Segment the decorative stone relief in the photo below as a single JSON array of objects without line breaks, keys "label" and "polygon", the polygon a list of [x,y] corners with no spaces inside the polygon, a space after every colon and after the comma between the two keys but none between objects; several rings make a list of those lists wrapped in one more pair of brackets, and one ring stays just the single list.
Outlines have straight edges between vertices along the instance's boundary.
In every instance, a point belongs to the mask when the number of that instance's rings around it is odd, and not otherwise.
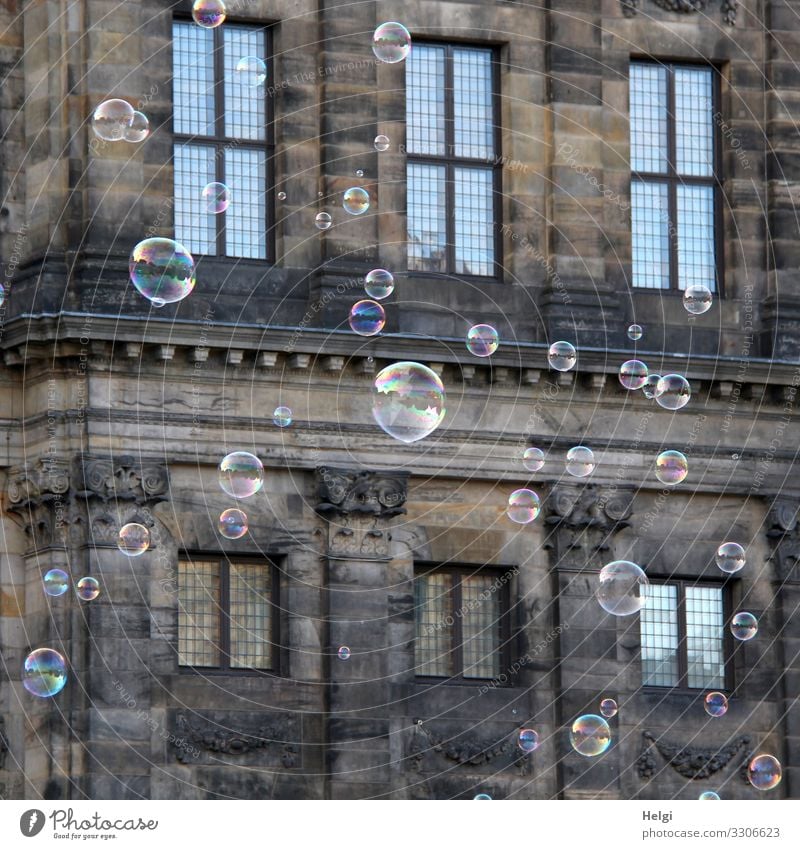
[{"label": "decorative stone relief", "polygon": [[642,736],[644,740],[643,749],[637,761],[637,769],[642,780],[647,780],[653,777],[658,769],[658,763],[653,749],[660,753],[670,766],[683,777],[693,780],[706,779],[727,766],[729,762],[751,742],[751,738],[746,734],[721,747],[704,748],[696,746],[687,746],[658,739],[650,732],[644,731]]},{"label": "decorative stone relief", "polygon": [[79,496],[86,498],[98,498],[104,502],[113,501],[134,501],[138,504],[150,503],[167,499],[168,479],[166,466],[154,463],[137,463],[134,457],[124,456],[114,458],[85,456],[76,460],[75,487]]},{"label": "decorative stone relief", "polygon": [[358,471],[329,467],[318,467],[316,471],[318,500],[317,511],[322,514],[337,514],[342,516],[365,515],[387,518],[406,513],[404,506],[407,496],[407,483],[409,475],[407,472],[384,472]]},{"label": "decorative stone relief", "polygon": [[[712,5],[711,0],[652,0],[656,5],[668,11],[686,14],[697,12],[702,12]],[[736,22],[738,0],[722,0],[721,5],[722,17],[726,24],[733,26]],[[640,5],[640,0],[621,0],[622,13],[627,17],[635,16]]]},{"label": "decorative stone relief", "polygon": [[771,559],[774,565],[777,580],[783,583],[800,583],[800,520],[800,504],[794,501],[784,500],[777,500],[769,511],[766,535],[770,541],[772,552]]}]

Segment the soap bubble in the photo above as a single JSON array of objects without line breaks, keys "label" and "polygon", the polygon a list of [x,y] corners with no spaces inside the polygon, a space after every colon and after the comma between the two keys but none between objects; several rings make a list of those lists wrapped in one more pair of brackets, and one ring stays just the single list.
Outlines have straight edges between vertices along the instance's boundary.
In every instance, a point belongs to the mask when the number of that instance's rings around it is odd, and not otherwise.
[{"label": "soap bubble", "polygon": [[468,331],[466,339],[466,346],[468,351],[472,354],[479,357],[486,357],[490,356],[497,350],[499,343],[499,338],[497,330],[489,324],[479,324],[471,327]]},{"label": "soap bubble", "polygon": [[705,313],[711,308],[713,300],[713,295],[706,285],[698,284],[687,287],[683,295],[683,303],[687,312],[694,315],[699,315]]},{"label": "soap bubble", "polygon": [[633,341],[638,341],[642,337],[643,333],[642,327],[637,324],[632,324],[628,327],[627,334],[629,339]]},{"label": "soap bubble", "polygon": [[361,169],[357,169],[354,174],[360,178],[364,176],[364,171]]},{"label": "soap bubble", "polygon": [[139,111],[134,111],[133,117],[130,124],[126,129],[123,138],[126,142],[133,143],[139,143],[148,137],[150,132],[149,125],[149,121],[145,114]]},{"label": "soap bubble", "polygon": [[593,452],[590,448],[583,446],[577,446],[572,448],[567,452],[566,459],[566,471],[571,475],[577,477],[585,477],[592,473],[595,467],[595,460]]},{"label": "soap bubble", "polygon": [[332,223],[332,219],[330,214],[326,212],[321,212],[316,215],[315,219],[315,223],[316,227],[320,230],[326,230],[330,228]]},{"label": "soap bubble", "polygon": [[528,471],[535,472],[540,470],[543,466],[545,462],[545,457],[543,452],[538,447],[530,447],[523,452],[523,464]]},{"label": "soap bubble", "polygon": [[699,795],[699,800],[720,800],[720,796],[716,792],[712,791],[705,791]]},{"label": "soap bubble", "polygon": [[611,742],[611,733],[609,725],[604,718],[591,714],[587,714],[580,717],[573,722],[570,733],[570,741],[574,750],[580,754],[589,757],[598,756],[607,750]]},{"label": "soap bubble", "polygon": [[141,294],[155,305],[177,302],[187,297],[195,288],[195,265],[192,256],[184,246],[174,240],[156,237],[143,240],[134,247],[129,260],[129,275],[134,286]]},{"label": "soap bubble", "polygon": [[384,309],[378,302],[371,300],[361,300],[354,304],[351,309],[348,320],[352,330],[360,336],[373,336],[379,333],[384,327],[386,318]]},{"label": "soap bubble", "polygon": [[595,595],[602,608],[608,613],[618,616],[626,616],[638,612],[646,603],[649,581],[643,570],[636,564],[630,561],[622,560],[616,560],[604,566],[599,575],[599,582]]},{"label": "soap bubble", "polygon": [[5,286],[1,283],[0,284],[0,307],[5,302],[6,292]]},{"label": "soap bubble", "polygon": [[756,636],[758,629],[758,619],[751,613],[742,611],[735,614],[731,620],[730,629],[733,636],[740,641],[748,641]]},{"label": "soap bubble", "polygon": [[722,693],[717,691],[706,694],[704,701],[704,708],[706,713],[710,716],[716,718],[723,716],[728,711],[728,698]]},{"label": "soap bubble", "polygon": [[289,426],[292,424],[293,418],[292,410],[288,407],[284,406],[278,406],[273,413],[273,422],[277,427],[284,428]]},{"label": "soap bubble", "polygon": [[372,412],[376,422],[387,434],[400,441],[410,443],[420,440],[432,433],[441,423],[445,416],[445,392],[442,382],[432,370],[419,363],[404,361],[389,365],[380,371],[374,380]]},{"label": "soap bubble", "polygon": [[518,737],[518,747],[527,754],[531,753],[537,749],[539,745],[539,735],[534,729],[527,728],[520,730]]},{"label": "soap bubble", "polygon": [[691,395],[691,390],[689,382],[682,376],[677,374],[669,374],[662,377],[658,382],[656,386],[655,395],[656,402],[662,407],[669,410],[676,410],[682,408],[689,402]]},{"label": "soap bubble", "polygon": [[745,551],[743,547],[737,543],[733,542],[726,542],[719,546],[716,555],[716,564],[724,573],[731,574],[737,572],[743,568],[745,564]]},{"label": "soap bubble", "polygon": [[390,139],[386,136],[381,134],[376,136],[374,140],[374,147],[376,151],[381,152],[385,151],[389,148],[390,144]]},{"label": "soap bubble", "polygon": [[76,584],[76,594],[82,601],[92,601],[98,597],[100,593],[100,586],[98,580],[91,576],[87,576],[80,579]]},{"label": "soap bubble", "polygon": [[526,524],[536,519],[540,510],[540,500],[538,495],[531,490],[522,488],[515,491],[508,497],[507,516],[514,522],[520,524]]},{"label": "soap bubble", "polygon": [[220,514],[218,524],[220,533],[224,538],[234,540],[243,537],[248,531],[248,518],[245,512],[236,508],[230,508],[225,510]]},{"label": "soap bubble", "polygon": [[150,533],[147,527],[138,523],[127,523],[119,531],[117,543],[119,550],[123,553],[131,557],[140,556],[148,550],[150,543]]},{"label": "soap bubble", "polygon": [[622,386],[629,390],[636,390],[641,388],[647,380],[648,374],[648,368],[644,363],[636,359],[632,359],[623,363],[619,371],[619,380]]},{"label": "soap bubble", "polygon": [[365,291],[368,296],[377,300],[382,300],[389,296],[394,290],[394,279],[392,273],[384,269],[377,268],[370,271],[365,278]]},{"label": "soap bubble", "polygon": [[370,200],[368,192],[362,188],[358,187],[351,187],[344,192],[343,199],[343,207],[345,211],[352,215],[361,215],[369,210]]},{"label": "soap bubble", "polygon": [[341,646],[338,650],[337,654],[339,659],[344,661],[348,660],[351,656],[351,651],[349,647],[345,646]]},{"label": "soap bubble", "polygon": [[483,793],[478,793],[474,798],[474,800],[492,800],[492,798],[489,794]]},{"label": "soap bubble", "polygon": [[780,762],[773,756],[765,754],[759,754],[752,759],[749,764],[747,773],[750,784],[755,788],[762,791],[774,789],[780,783],[782,775],[782,770]]},{"label": "soap bubble", "polygon": [[123,100],[114,98],[102,102],[95,110],[91,119],[92,130],[97,137],[105,141],[116,141],[123,140],[134,119],[135,111],[131,105]]},{"label": "soap bubble", "polygon": [[549,364],[553,369],[564,372],[568,371],[573,368],[576,363],[577,356],[575,347],[571,343],[564,341],[557,341],[550,346],[548,353],[548,360]]},{"label": "soap bubble", "polygon": [[255,56],[246,56],[239,59],[235,67],[235,80],[240,85],[249,88],[255,88],[261,85],[265,82],[267,75],[267,70],[265,62],[261,59]]},{"label": "soap bubble", "polygon": [[217,214],[224,212],[229,206],[231,199],[231,192],[227,185],[221,182],[209,182],[203,189],[201,195],[204,202],[206,211],[210,213]]},{"label": "soap bubble", "polygon": [[658,383],[661,379],[661,375],[653,373],[649,373],[647,379],[641,388],[643,393],[646,398],[652,400],[655,396]]},{"label": "soap bubble", "polygon": [[197,24],[205,28],[214,28],[223,23],[226,17],[226,11],[225,4],[220,0],[195,0],[192,9],[192,17]]},{"label": "soap bubble", "polygon": [[668,450],[659,454],[656,460],[656,469],[655,473],[658,480],[663,483],[669,485],[675,485],[683,481],[686,477],[688,473],[688,461],[684,454],[676,450]]},{"label": "soap bubble", "polygon": [[65,658],[57,651],[47,648],[41,648],[33,651],[27,656],[24,662],[22,674],[22,683],[26,690],[34,696],[43,698],[55,696],[63,689],[67,681],[67,668]]},{"label": "soap bubble", "polygon": [[279,201],[285,201],[287,197],[286,193],[284,191],[280,191],[277,193],[277,197]]},{"label": "soap bubble", "polygon": [[377,59],[383,62],[393,64],[403,61],[411,50],[411,37],[409,32],[402,24],[395,22],[386,22],[377,27],[373,35],[372,50]]},{"label": "soap bubble", "polygon": [[611,698],[606,698],[601,701],[600,706],[600,712],[603,717],[608,718],[614,717],[618,712],[618,706],[616,701]]},{"label": "soap bubble", "polygon": [[250,453],[242,451],[236,451],[225,456],[218,467],[218,478],[220,486],[227,495],[239,499],[250,497],[260,490],[264,481],[263,465],[257,457]]},{"label": "soap bubble", "polygon": [[44,591],[48,596],[55,597],[61,596],[68,590],[70,583],[68,574],[60,569],[56,568],[50,570],[44,575],[43,584]]}]

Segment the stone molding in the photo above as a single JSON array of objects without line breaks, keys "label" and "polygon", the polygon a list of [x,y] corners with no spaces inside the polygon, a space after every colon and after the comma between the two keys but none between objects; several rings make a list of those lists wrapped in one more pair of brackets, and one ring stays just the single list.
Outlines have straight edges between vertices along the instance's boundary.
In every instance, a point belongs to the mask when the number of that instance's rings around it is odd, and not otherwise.
[{"label": "stone molding", "polygon": [[[711,0],[652,0],[656,5],[667,11],[685,14],[697,12],[703,12],[712,5]],[[724,22],[733,27],[736,23],[738,0],[721,0],[721,11]],[[642,0],[621,0],[621,5],[624,16],[629,17],[635,16]]]},{"label": "stone molding", "polygon": [[727,766],[733,758],[751,743],[750,735],[743,735],[721,747],[703,747],[681,744],[656,738],[654,734],[646,730],[642,734],[644,742],[642,751],[636,763],[639,775],[642,780],[648,780],[653,777],[658,769],[658,765],[653,749],[657,751],[675,771],[685,778],[693,780],[702,780],[710,777]]},{"label": "stone molding", "polygon": [[800,584],[800,502],[786,499],[777,499],[773,504],[768,514],[766,534],[771,548],[771,559],[774,566],[776,579],[782,583]]}]

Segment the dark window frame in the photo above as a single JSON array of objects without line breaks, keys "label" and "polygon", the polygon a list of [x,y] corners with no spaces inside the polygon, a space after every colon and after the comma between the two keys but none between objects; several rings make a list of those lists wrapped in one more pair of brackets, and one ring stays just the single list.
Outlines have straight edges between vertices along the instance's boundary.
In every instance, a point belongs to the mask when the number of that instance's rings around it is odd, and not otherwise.
[{"label": "dark window frame", "polygon": [[[220,666],[197,666],[180,664],[179,650],[175,650],[179,672],[183,674],[200,674],[206,676],[221,675],[271,678],[280,676],[281,662],[280,570],[274,559],[266,557],[258,557],[245,555],[232,558],[223,553],[193,550],[179,551],[178,562],[199,560],[218,561],[220,566],[219,608],[220,612],[220,629],[218,646],[220,655]],[[231,624],[230,601],[230,564],[262,565],[270,572],[270,590],[271,624],[269,637],[272,648],[271,664],[270,668],[242,667],[231,666],[230,649]],[[176,583],[179,597],[179,584],[180,578],[179,573]]]},{"label": "dark window frame", "polygon": [[631,182],[659,183],[667,186],[667,233],[669,241],[669,271],[667,288],[655,288],[634,286],[631,274],[631,288],[638,292],[683,293],[678,276],[678,236],[677,185],[703,185],[712,187],[715,264],[715,297],[724,297],[724,244],[722,236],[723,223],[721,194],[722,180],[721,166],[722,152],[720,127],[711,119],[713,160],[711,175],[706,177],[678,174],[676,170],[675,68],[700,68],[711,71],[712,85],[712,115],[721,113],[721,69],[715,64],[707,62],[676,61],[631,57],[629,64],[629,103],[631,82],[630,65],[648,65],[661,67],[666,70],[667,86],[667,166],[666,173],[657,172],[635,171],[631,161],[630,166]]},{"label": "dark window frame", "polygon": [[[500,70],[501,66],[500,51],[496,45],[479,43],[426,39],[419,39],[415,44],[444,48],[445,53],[444,106],[444,156],[406,152],[406,175],[410,164],[434,165],[445,166],[445,269],[441,271],[407,268],[407,273],[424,277],[453,277],[478,282],[501,282],[503,278],[502,201],[503,184],[502,177],[502,130]],[[455,156],[455,118],[453,53],[455,49],[471,49],[488,50],[491,54],[492,86],[493,161]],[[493,261],[494,273],[490,275],[476,275],[460,273],[455,270],[455,171],[457,167],[492,169]],[[408,253],[405,263],[408,267]],[[404,80],[407,86],[407,73]]]},{"label": "dark window frame", "polygon": [[[225,183],[225,160],[224,151],[232,145],[239,148],[264,150],[266,169],[265,177],[266,187],[264,202],[266,257],[260,258],[235,256],[226,252],[225,213],[215,216],[215,254],[196,254],[211,259],[235,259],[239,262],[275,264],[276,260],[275,229],[276,211],[274,194],[275,182],[275,128],[274,99],[270,92],[269,80],[274,80],[273,41],[274,24],[250,18],[238,16],[234,18],[226,18],[224,25],[209,29],[213,36],[214,72],[214,136],[175,133],[172,125],[173,149],[173,162],[175,147],[184,144],[203,145],[214,149],[215,181]],[[225,136],[224,85],[224,28],[240,26],[261,30],[264,34],[265,63],[267,71],[267,83],[264,87],[265,109],[265,136],[263,141]],[[176,13],[171,20],[170,43],[174,43],[172,36],[174,23],[195,24],[190,14]],[[172,196],[174,202],[175,194],[173,182]],[[172,100],[174,106],[174,86]]]}]

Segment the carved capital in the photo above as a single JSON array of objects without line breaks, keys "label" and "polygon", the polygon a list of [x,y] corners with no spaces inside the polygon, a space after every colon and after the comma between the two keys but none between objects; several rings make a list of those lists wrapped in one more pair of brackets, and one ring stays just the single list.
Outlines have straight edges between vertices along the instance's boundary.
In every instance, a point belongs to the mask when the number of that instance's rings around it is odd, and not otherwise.
[{"label": "carved capital", "polygon": [[545,522],[570,529],[593,528],[604,531],[618,530],[628,526],[627,518],[631,515],[634,492],[633,488],[611,487],[597,487],[589,484],[582,487],[560,485],[552,491],[547,501],[549,512]]},{"label": "carved capital", "polygon": [[776,579],[782,583],[800,583],[800,513],[800,502],[785,499],[777,499],[769,510],[766,534],[771,546],[771,559],[774,565]]},{"label": "carved capital", "polygon": [[407,496],[407,484],[409,472],[388,472],[358,471],[329,467],[318,467],[316,471],[318,500],[317,511],[322,514],[336,514],[342,516],[373,516],[381,518],[389,518],[406,512],[404,506]]},{"label": "carved capital", "polygon": [[[685,14],[705,11],[711,4],[711,0],[652,0],[656,5],[667,11]],[[734,26],[736,22],[738,0],[722,0],[721,5],[722,17],[726,24]],[[621,0],[622,13],[627,17],[635,16],[642,0]]]},{"label": "carved capital", "polygon": [[686,746],[657,738],[650,731],[643,731],[643,749],[637,761],[637,769],[642,780],[647,780],[653,777],[659,768],[656,753],[660,754],[673,769],[686,779],[699,780],[708,778],[727,766],[730,761],[749,745],[751,738],[745,735],[718,747],[702,747],[690,745]]},{"label": "carved capital", "polygon": [[81,498],[95,498],[104,502],[133,501],[137,504],[151,503],[165,500],[168,487],[168,473],[165,465],[152,462],[140,463],[132,456],[106,457],[83,456],[76,459],[75,477],[77,493]]},{"label": "carved capital", "polygon": [[50,502],[59,501],[70,489],[69,462],[64,458],[48,455],[29,465],[10,469],[8,477],[8,494],[10,509],[19,511],[30,506],[39,506]]}]

